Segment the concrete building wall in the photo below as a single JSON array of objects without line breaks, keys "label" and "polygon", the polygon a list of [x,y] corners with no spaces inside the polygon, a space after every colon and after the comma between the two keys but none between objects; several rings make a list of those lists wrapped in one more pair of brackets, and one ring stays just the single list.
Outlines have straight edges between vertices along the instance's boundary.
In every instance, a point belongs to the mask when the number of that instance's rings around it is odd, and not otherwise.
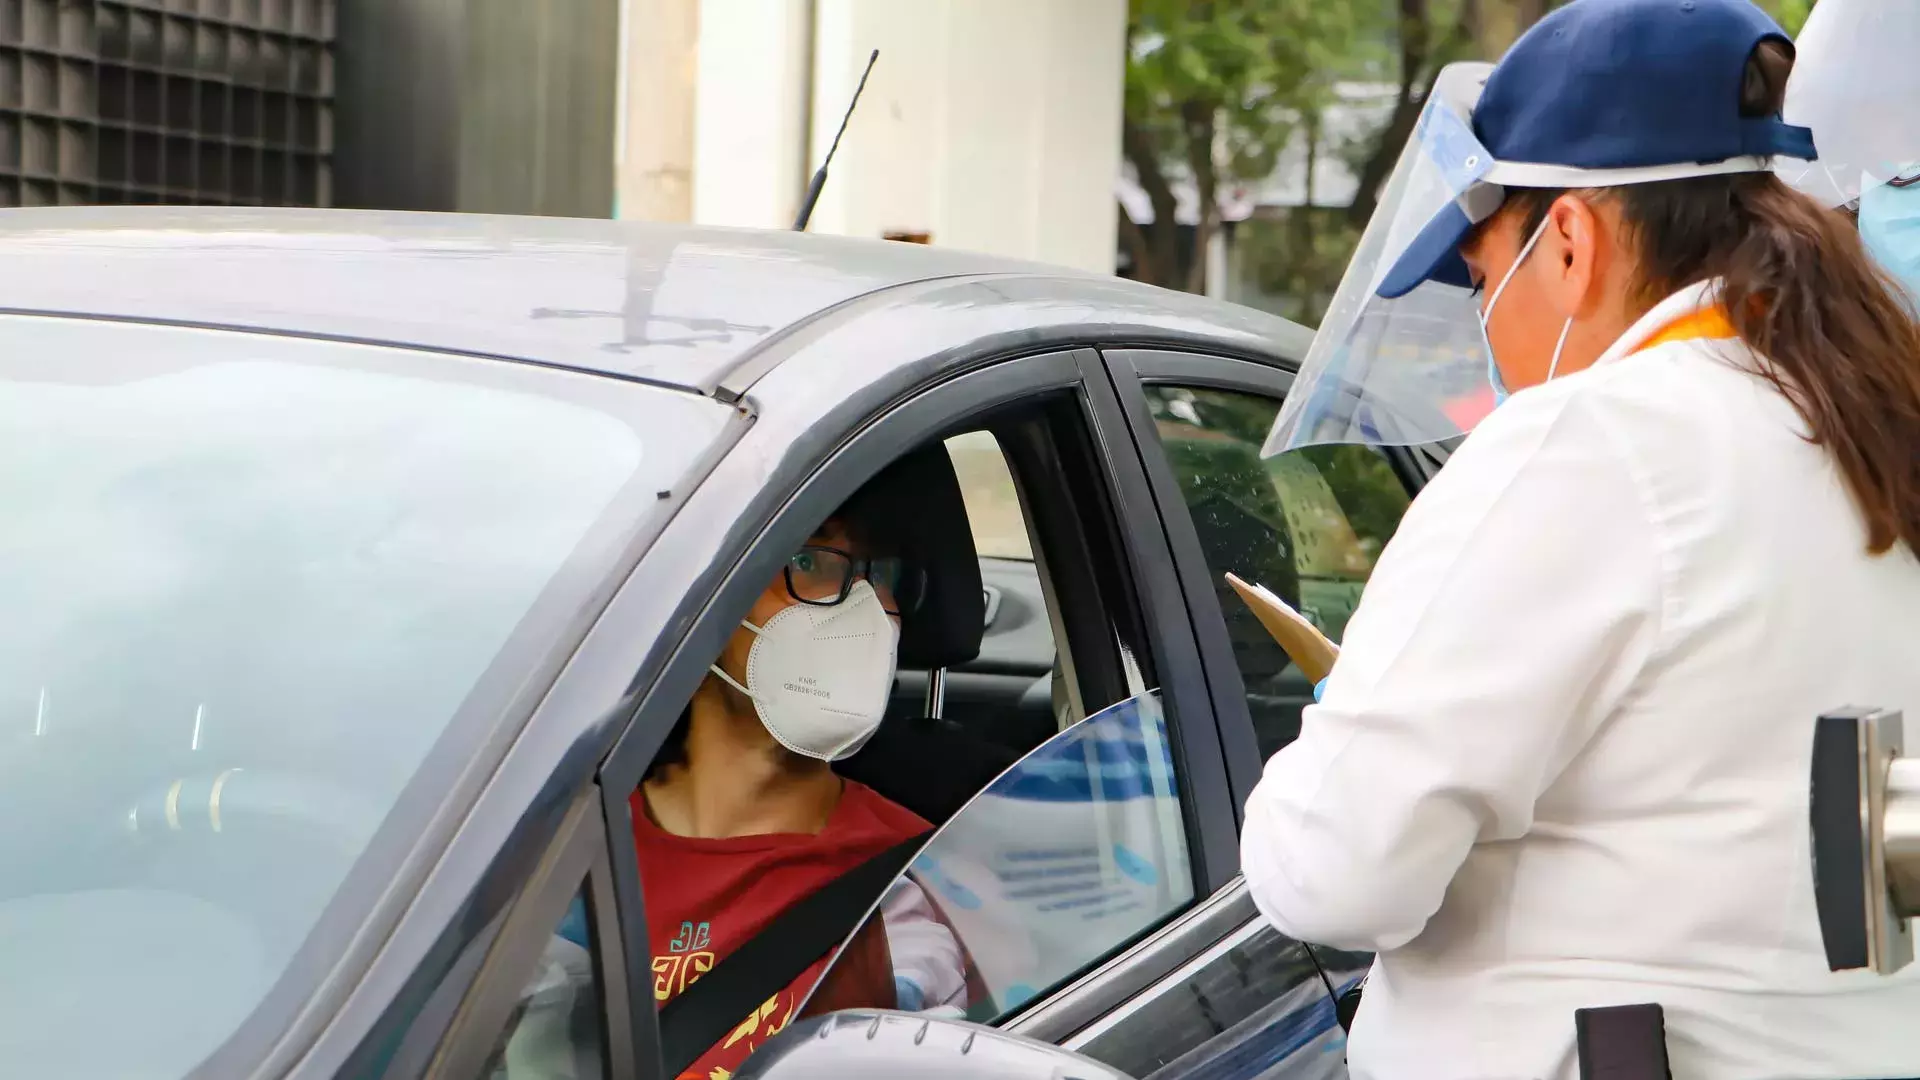
[{"label": "concrete building wall", "polygon": [[1112,272],[1117,222],[1113,188],[1119,172],[1126,0],[819,0],[812,144],[826,147],[872,47],[882,51],[865,99],[848,128],[835,175],[816,214],[816,229],[871,237],[889,230],[926,231],[939,244]]},{"label": "concrete building wall", "polygon": [[569,0],[565,3],[529,3],[525,0],[468,0],[464,85],[459,127],[458,206],[462,211],[600,217],[613,215],[616,92],[619,56],[617,0]]},{"label": "concrete building wall", "polygon": [[[929,233],[932,243],[1111,272],[1117,225],[1114,185],[1119,170],[1126,0],[628,0],[626,120],[621,172],[621,215],[731,225],[788,228],[810,176],[831,143],[872,48],[882,55],[844,138],[811,229],[874,238],[894,230]],[[664,191],[678,167],[692,177],[684,202]],[[685,56],[692,56],[690,83],[678,74]]]},{"label": "concrete building wall", "polygon": [[[616,81],[620,97],[615,156],[617,170],[615,211],[618,216],[660,221],[693,221],[693,190],[696,92],[700,69],[699,46],[703,0],[620,0],[621,62]],[[766,0],[765,7],[778,7],[788,0]]]},{"label": "concrete building wall", "polygon": [[804,0],[701,0],[694,115],[692,220],[710,224],[787,229],[794,220],[801,196],[812,171],[810,119],[814,63],[812,5]]},{"label": "concrete building wall", "polygon": [[461,0],[340,0],[337,18],[335,204],[342,207],[429,210],[453,210],[456,172],[459,76],[464,39]]},{"label": "concrete building wall", "polygon": [[338,19],[336,205],[355,207],[606,217],[613,213],[615,129],[619,64],[618,0],[568,0],[564,3],[530,3],[525,0],[342,0]]}]

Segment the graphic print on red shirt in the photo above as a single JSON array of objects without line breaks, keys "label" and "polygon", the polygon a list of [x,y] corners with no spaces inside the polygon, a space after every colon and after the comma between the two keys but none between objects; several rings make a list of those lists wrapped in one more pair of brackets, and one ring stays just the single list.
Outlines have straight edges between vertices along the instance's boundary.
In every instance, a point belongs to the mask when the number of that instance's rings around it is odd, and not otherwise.
[{"label": "graphic print on red shirt", "polygon": [[[655,1008],[663,1006],[792,904],[872,857],[930,828],[929,824],[865,786],[845,780],[842,796],[825,827],[817,834],[770,834],[719,839],[681,837],[666,832],[651,821],[639,790],[629,798],[649,929]],[[726,1080],[754,1049],[789,1024],[828,964],[825,957],[741,1021],[739,1026],[680,1075],[679,1080]],[[891,995],[890,965],[879,964],[886,979],[873,993]],[[835,1008],[862,1005],[891,1006],[891,1000],[834,1002]],[[884,933],[870,935],[884,951]]]}]

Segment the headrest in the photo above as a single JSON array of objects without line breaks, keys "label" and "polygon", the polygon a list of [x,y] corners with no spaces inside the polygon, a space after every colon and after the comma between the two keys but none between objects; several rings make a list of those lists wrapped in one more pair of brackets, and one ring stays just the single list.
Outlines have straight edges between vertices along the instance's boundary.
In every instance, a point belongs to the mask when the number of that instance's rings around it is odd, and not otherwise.
[{"label": "headrest", "polygon": [[928,582],[926,599],[916,611],[903,615],[898,665],[904,669],[926,670],[958,666],[978,657],[984,632],[985,602],[979,562],[959,480],[944,444],[937,443],[911,452],[886,467],[845,503],[836,517],[847,519],[879,550],[894,552],[925,570]]}]

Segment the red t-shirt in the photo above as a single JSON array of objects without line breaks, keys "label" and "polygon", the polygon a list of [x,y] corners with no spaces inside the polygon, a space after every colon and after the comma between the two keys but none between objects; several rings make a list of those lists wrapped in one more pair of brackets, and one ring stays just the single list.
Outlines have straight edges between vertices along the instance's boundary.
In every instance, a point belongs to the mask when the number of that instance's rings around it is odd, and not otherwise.
[{"label": "red t-shirt", "polygon": [[[819,834],[770,834],[720,839],[688,838],[667,833],[651,821],[639,790],[630,799],[649,930],[655,1005],[660,1008],[790,905],[872,857],[930,828],[928,823],[861,784],[845,780],[842,798]],[[756,1047],[789,1024],[831,958],[823,958],[771,999],[681,1075],[681,1080],[725,1080]],[[878,920],[849,947],[862,953],[849,959],[850,981],[836,968],[834,988],[823,987],[810,1013],[822,1011],[820,998],[834,996],[831,1007],[892,1006],[891,968]]]}]

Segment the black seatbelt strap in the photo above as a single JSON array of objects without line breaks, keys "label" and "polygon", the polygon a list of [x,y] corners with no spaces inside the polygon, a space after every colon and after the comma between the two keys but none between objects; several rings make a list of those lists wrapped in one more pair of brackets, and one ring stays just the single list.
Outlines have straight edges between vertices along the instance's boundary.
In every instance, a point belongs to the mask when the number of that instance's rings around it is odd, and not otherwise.
[{"label": "black seatbelt strap", "polygon": [[1659,1004],[1639,1004],[1613,1007],[1580,1009],[1575,1012],[1579,1074],[1581,1080],[1671,1080],[1664,1027],[1664,1012]]},{"label": "black seatbelt strap", "polygon": [[863,917],[923,845],[929,834],[924,832],[881,852],[780,912],[760,930],[660,1009],[659,1020],[666,1077],[678,1077],[755,1010],[843,942],[858,927]]}]

